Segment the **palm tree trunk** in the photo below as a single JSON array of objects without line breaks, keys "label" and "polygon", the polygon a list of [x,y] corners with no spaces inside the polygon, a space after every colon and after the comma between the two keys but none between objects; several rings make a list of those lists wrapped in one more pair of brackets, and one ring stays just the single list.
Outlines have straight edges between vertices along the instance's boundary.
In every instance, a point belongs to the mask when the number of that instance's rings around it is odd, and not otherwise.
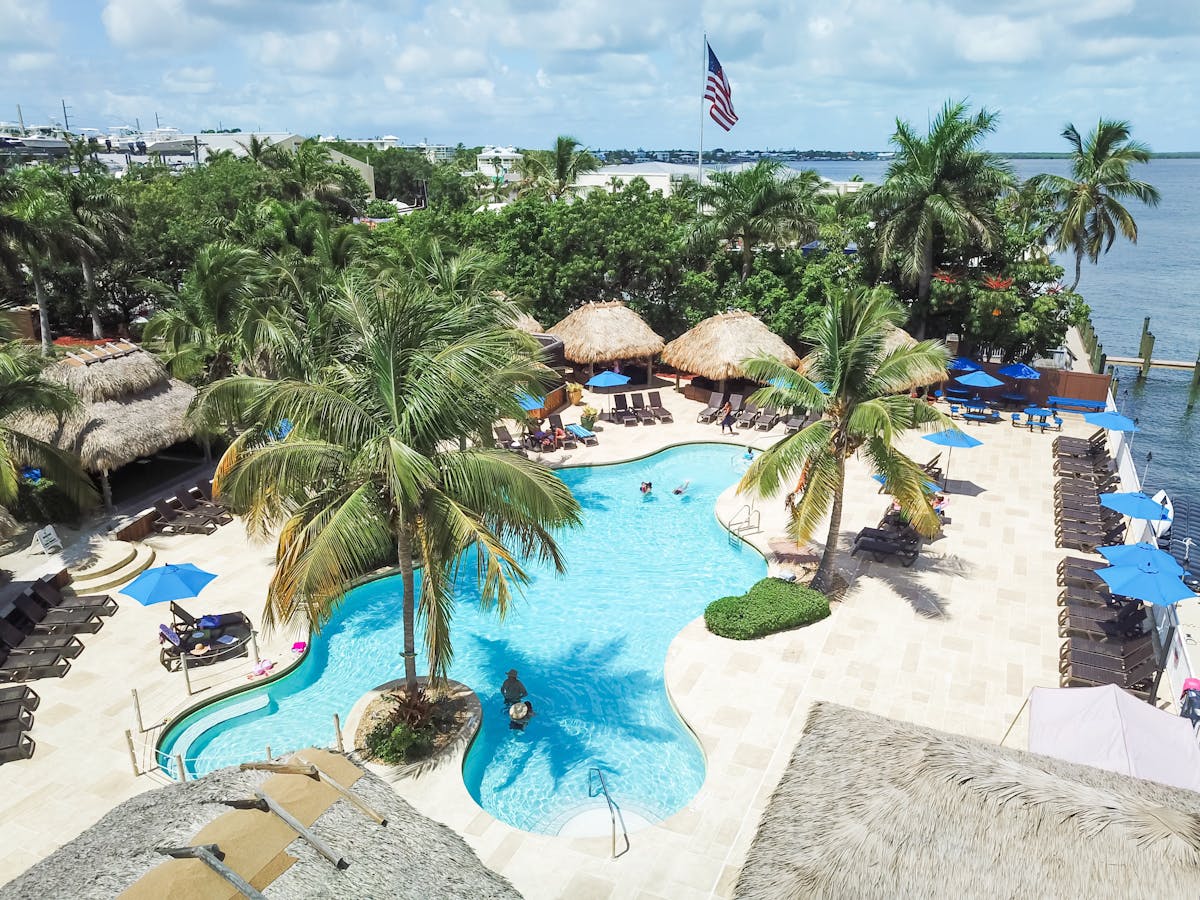
[{"label": "palm tree trunk", "polygon": [[750,276],[752,272],[754,259],[753,252],[753,248],[747,236],[743,234],[742,239],[742,253],[743,261],[741,279],[743,281],[747,280]]},{"label": "palm tree trunk", "polygon": [[408,696],[414,696],[417,689],[416,655],[415,646],[415,607],[416,603],[414,569],[410,537],[405,526],[400,526],[396,538],[399,566],[401,571],[403,595],[402,604],[404,677]]},{"label": "palm tree trunk", "polygon": [[820,564],[811,584],[814,590],[826,592],[832,587],[833,577],[843,509],[843,495],[845,472],[845,459],[839,454],[837,466],[837,475],[834,491],[828,531]]},{"label": "palm tree trunk", "polygon": [[926,317],[931,290],[933,267],[933,239],[931,234],[926,240],[922,252],[922,263],[918,281],[918,291],[917,302],[914,319],[915,338],[922,341],[925,337]]},{"label": "palm tree trunk", "polygon": [[1083,251],[1081,248],[1076,250],[1075,257],[1075,275],[1074,280],[1069,290],[1074,293],[1081,279],[1081,269],[1083,257]]},{"label": "palm tree trunk", "polygon": [[43,282],[39,269],[35,266],[31,266],[31,271],[39,313],[39,320],[41,335],[41,351],[43,356],[51,356],[52,346],[48,305]]},{"label": "palm tree trunk", "polygon": [[86,256],[80,256],[81,269],[85,285],[86,303],[92,324],[93,338],[98,339],[104,338],[102,325],[95,299],[95,281],[94,272],[90,262]]}]

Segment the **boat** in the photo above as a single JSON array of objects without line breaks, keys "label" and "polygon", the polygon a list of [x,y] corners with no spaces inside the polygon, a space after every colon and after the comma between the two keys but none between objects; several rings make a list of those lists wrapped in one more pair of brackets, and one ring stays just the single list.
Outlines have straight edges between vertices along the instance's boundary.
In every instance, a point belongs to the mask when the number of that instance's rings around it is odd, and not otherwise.
[{"label": "boat", "polygon": [[50,154],[60,153],[64,154],[69,151],[70,145],[67,134],[62,129],[52,125],[30,125],[25,128],[21,139],[26,149],[44,152]]},{"label": "boat", "polygon": [[1162,538],[1169,532],[1172,526],[1174,518],[1174,505],[1165,490],[1160,490],[1151,498],[1156,502],[1164,506],[1167,512],[1165,518],[1159,521],[1149,523],[1152,530],[1157,538]]}]

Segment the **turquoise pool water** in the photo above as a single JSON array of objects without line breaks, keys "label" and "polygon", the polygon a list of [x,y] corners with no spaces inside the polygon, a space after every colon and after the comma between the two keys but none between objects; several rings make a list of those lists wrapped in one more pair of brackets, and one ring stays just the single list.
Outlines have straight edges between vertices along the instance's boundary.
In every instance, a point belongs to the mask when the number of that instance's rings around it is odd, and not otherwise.
[{"label": "turquoise pool water", "polygon": [[[484,721],[464,764],[463,778],[473,797],[491,814],[521,829],[553,833],[575,813],[598,802],[587,795],[589,767],[603,768],[611,793],[625,808],[656,821],[684,807],[703,782],[705,765],[699,746],[670,706],[662,677],[667,645],[713,598],[740,591],[765,574],[765,562],[756,551],[730,538],[713,516],[714,499],[745,469],[741,449],[719,445],[689,445],[626,464],[563,470],[560,474],[578,498],[584,513],[583,526],[559,537],[570,569],[560,578],[542,566],[532,568],[532,582],[502,622],[476,609],[474,586],[463,583],[453,629],[455,656],[450,675],[474,689],[483,701]],[[173,727],[161,746],[168,756],[182,749],[193,774],[263,756],[268,745],[276,752],[332,741],[332,713],[344,715],[365,692],[400,675],[399,583],[390,577],[353,590],[295,673],[255,690],[268,694],[268,704],[191,734],[188,748],[174,747],[189,726],[226,706],[247,703],[248,692],[206,707]],[[511,731],[498,688],[508,668],[518,669],[537,713],[524,732]],[[688,479],[691,485],[683,496],[672,495],[671,488]],[[652,481],[655,489],[647,499],[638,490],[642,481]]]}]

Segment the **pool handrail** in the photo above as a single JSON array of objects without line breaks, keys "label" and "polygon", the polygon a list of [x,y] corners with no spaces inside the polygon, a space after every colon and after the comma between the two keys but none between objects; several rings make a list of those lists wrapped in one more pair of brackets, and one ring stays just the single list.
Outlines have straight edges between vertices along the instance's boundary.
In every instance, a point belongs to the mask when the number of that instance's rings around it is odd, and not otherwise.
[{"label": "pool handrail", "polygon": [[[597,767],[590,767],[588,771],[588,797],[596,797],[602,794],[605,798],[610,816],[612,832],[611,854],[614,860],[629,851],[630,845],[628,834],[620,808],[615,802],[609,792],[601,769]],[[619,820],[621,831],[625,846],[623,850],[617,853],[617,826]],[[593,787],[597,779],[599,784],[599,791]]]}]

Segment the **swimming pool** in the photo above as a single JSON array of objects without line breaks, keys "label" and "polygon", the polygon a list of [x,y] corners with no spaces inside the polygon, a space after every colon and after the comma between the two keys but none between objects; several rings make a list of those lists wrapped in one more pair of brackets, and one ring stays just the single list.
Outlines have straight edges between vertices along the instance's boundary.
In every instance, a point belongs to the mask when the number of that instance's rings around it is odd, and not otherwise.
[{"label": "swimming pool", "polygon": [[[462,584],[453,625],[454,659],[449,675],[474,689],[483,701],[484,720],[462,768],[470,794],[490,814],[523,830],[554,833],[575,814],[598,803],[588,797],[588,768],[603,768],[610,791],[621,806],[654,822],[682,808],[701,786],[706,766],[699,745],[672,709],[664,688],[663,669],[668,643],[715,598],[740,591],[766,573],[763,557],[727,534],[712,514],[717,495],[737,479],[745,466],[739,448],[712,444],[679,446],[631,463],[560,470],[583,508],[583,526],[559,536],[569,570],[562,578],[544,566],[531,566],[531,584],[502,621],[477,609],[473,584]],[[365,692],[402,674],[398,579],[386,578],[354,589],[296,671],[278,681],[205,707],[173,726],[160,747],[168,755],[183,751],[194,774],[263,756],[268,744],[275,752],[332,741],[332,713],[344,715]],[[512,731],[497,689],[508,668],[518,669],[537,713],[524,732]],[[190,727],[234,703],[247,711],[204,728]],[[671,488],[687,480],[691,484],[682,496],[672,495]],[[655,485],[648,498],[638,491],[643,480]]]}]

